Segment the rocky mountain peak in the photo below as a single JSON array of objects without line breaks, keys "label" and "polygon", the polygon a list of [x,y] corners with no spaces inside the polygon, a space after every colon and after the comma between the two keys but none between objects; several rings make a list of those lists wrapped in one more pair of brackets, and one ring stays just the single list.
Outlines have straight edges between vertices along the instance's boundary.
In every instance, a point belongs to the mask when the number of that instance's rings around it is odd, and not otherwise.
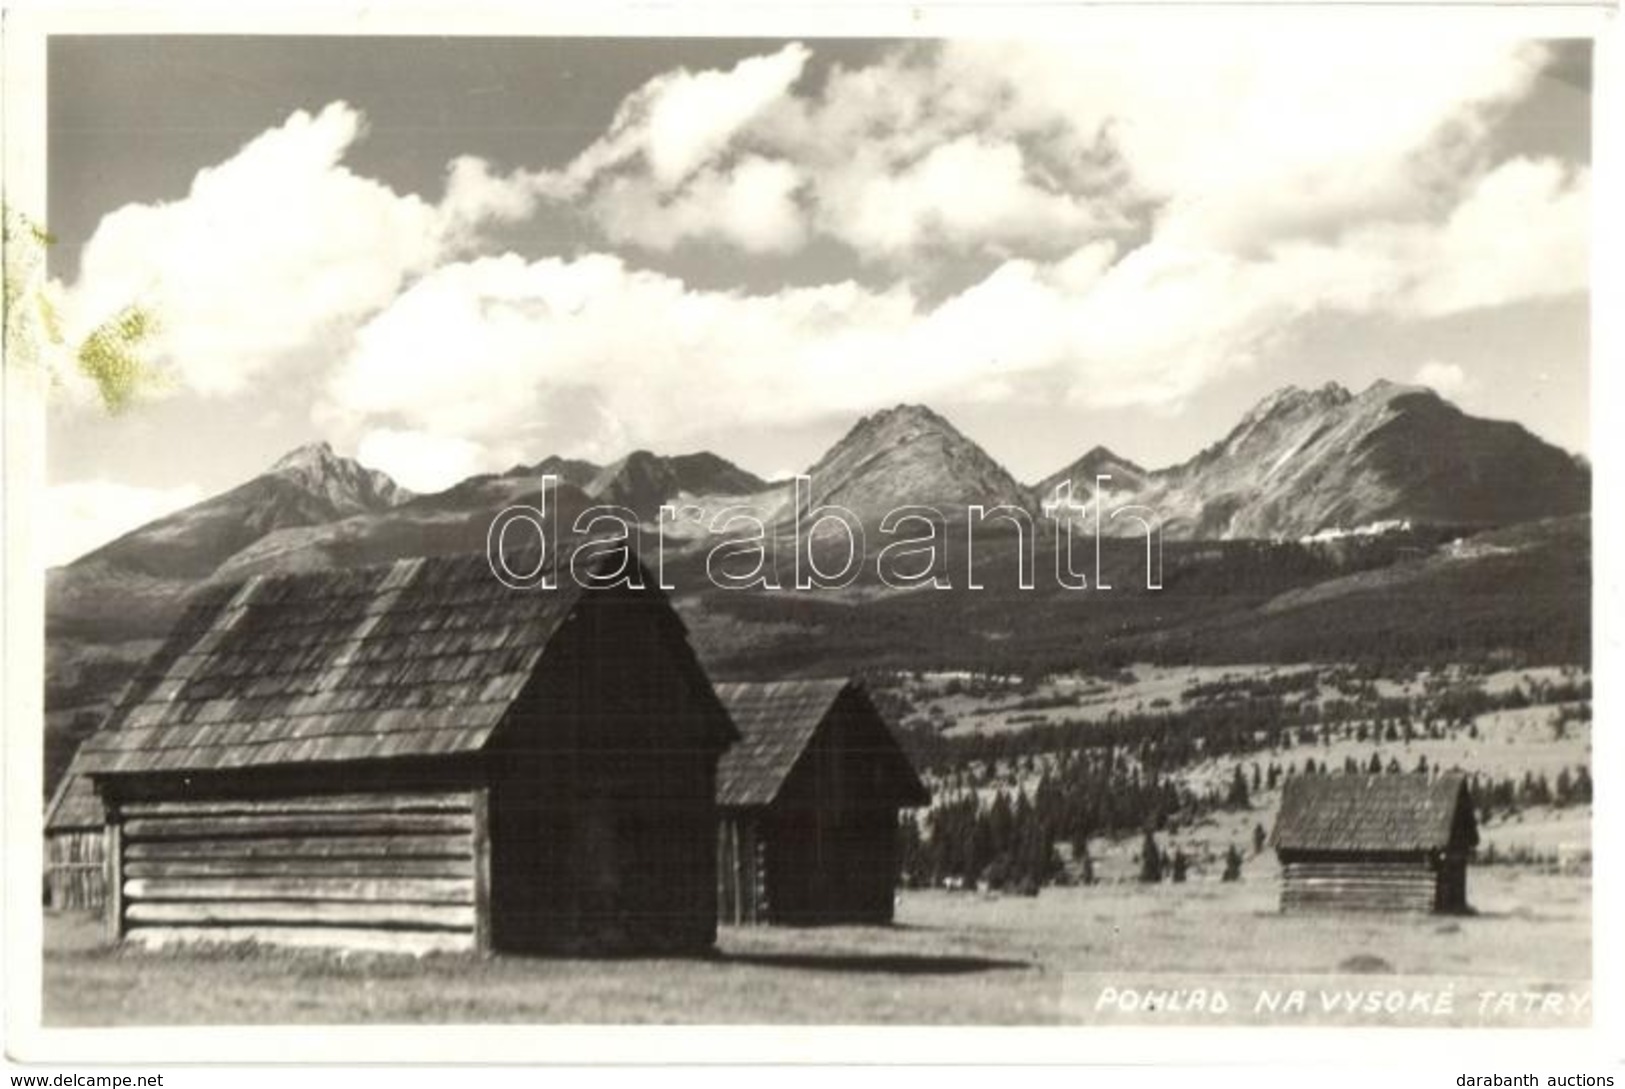
[{"label": "rocky mountain peak", "polygon": [[335,513],[340,515],[385,509],[411,498],[411,493],[398,485],[385,473],[365,467],[353,459],[336,454],[329,442],[321,441],[299,446],[275,461],[265,475],[281,478],[331,505]]},{"label": "rocky mountain peak", "polygon": [[508,470],[503,476],[512,479],[553,475],[563,482],[585,490],[603,471],[603,466],[583,459],[549,455],[533,465],[519,464]]},{"label": "rocky mountain peak", "polygon": [[603,468],[586,487],[586,492],[599,502],[628,507],[646,520],[656,517],[661,505],[684,493],[695,495],[742,495],[761,491],[769,486],[761,479],[716,454],[704,452],[668,457],[640,449]]},{"label": "rocky mountain peak", "polygon": [[1095,495],[1101,475],[1110,477],[1105,490],[1113,495],[1137,491],[1145,486],[1150,476],[1144,468],[1131,460],[1120,456],[1105,446],[1097,444],[1068,466],[1042,479],[1034,488],[1041,503],[1053,498],[1061,483],[1068,482],[1073,486],[1071,493],[1075,500],[1087,501]]},{"label": "rocky mountain peak", "polygon": [[1580,512],[1589,505],[1589,481],[1568,456],[1515,424],[1473,417],[1425,387],[1377,381],[1356,396],[1334,382],[1313,390],[1285,386],[1256,405],[1226,438],[1185,463],[1156,473],[1138,500],[1158,510],[1170,534],[1200,538],[1294,538],[1327,530],[1398,520],[1431,525],[1488,526]]},{"label": "rocky mountain peak", "polygon": [[843,504],[866,518],[877,518],[902,505],[923,504],[953,508],[971,505],[1027,504],[1026,492],[992,457],[940,415],[923,405],[902,404],[864,417],[807,472],[813,482],[813,501]]},{"label": "rocky mountain peak", "polygon": [[957,432],[949,422],[923,404],[899,404],[891,408],[881,410],[860,418],[851,433],[891,433],[914,430],[944,430]]},{"label": "rocky mountain peak", "polygon": [[269,471],[276,472],[326,466],[340,460],[328,441],[318,441],[300,445],[285,454],[271,465]]},{"label": "rocky mountain peak", "polygon": [[1142,476],[1146,471],[1135,462],[1119,455],[1105,446],[1096,444],[1074,464],[1074,468],[1081,470],[1099,469],[1104,472],[1116,469],[1126,470]]},{"label": "rocky mountain peak", "polygon": [[1244,417],[1237,430],[1262,421],[1288,416],[1298,416],[1337,409],[1353,400],[1354,396],[1347,388],[1336,382],[1328,382],[1318,388],[1308,389],[1289,384],[1278,389],[1261,400]]},{"label": "rocky mountain peak", "polygon": [[1450,404],[1436,390],[1426,385],[1398,383],[1385,379],[1378,379],[1353,399],[1357,403],[1381,403],[1390,402],[1402,397],[1413,397],[1420,398],[1443,405]]}]

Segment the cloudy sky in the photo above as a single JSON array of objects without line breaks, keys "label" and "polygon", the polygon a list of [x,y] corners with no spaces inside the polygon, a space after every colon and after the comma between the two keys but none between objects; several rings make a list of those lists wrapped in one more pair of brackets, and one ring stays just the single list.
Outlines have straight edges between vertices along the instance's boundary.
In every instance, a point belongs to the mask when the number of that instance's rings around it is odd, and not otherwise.
[{"label": "cloudy sky", "polygon": [[1026,481],[1058,468],[1098,442],[1153,468],[1183,459],[1222,435],[1250,403],[1284,383],[1425,381],[1475,413],[1514,419],[1571,450],[1587,451],[1590,45],[1453,36],[1364,38],[1326,37],[1040,41],[56,38],[50,48],[48,130],[51,264],[71,326],[85,330],[133,300],[160,318],[152,352],[167,381],[123,416],[109,417],[71,383],[54,405],[50,433],[53,559],[65,559],[139,522],[250,477],[290,447],[321,438],[421,491],[558,452],[606,461],[633,449],[714,450],[765,476],[803,468],[865,412],[907,400],[936,407]]}]

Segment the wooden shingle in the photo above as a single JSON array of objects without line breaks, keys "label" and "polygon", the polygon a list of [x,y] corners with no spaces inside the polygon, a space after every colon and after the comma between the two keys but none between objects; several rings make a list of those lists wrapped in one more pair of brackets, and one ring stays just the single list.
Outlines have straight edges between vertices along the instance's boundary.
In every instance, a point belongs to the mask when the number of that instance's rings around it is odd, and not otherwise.
[{"label": "wooden shingle", "polygon": [[1349,774],[1333,776],[1299,776],[1287,781],[1272,840],[1275,847],[1283,851],[1381,852],[1421,852],[1472,848],[1477,842],[1477,831],[1464,777],[1450,773],[1433,778],[1420,774],[1384,775]]},{"label": "wooden shingle", "polygon": [[404,560],[386,566],[250,579],[236,586],[207,588],[193,600],[164,644],[126,689],[105,726],[83,742],[51,818],[82,820],[85,799],[95,800],[82,781],[85,775],[240,768],[271,764],[345,761],[474,751],[481,747],[521,691],[554,634],[585,591],[565,571],[555,590],[511,590],[493,575],[483,555]]},{"label": "wooden shingle", "polygon": [[[716,685],[716,692],[742,736],[723,756],[717,768],[717,803],[722,806],[763,806],[772,804],[825,719],[842,699],[861,700],[872,714],[874,710],[859,685],[845,678]],[[926,804],[930,798],[907,759],[888,736],[890,743],[874,755],[886,762],[898,794],[898,804],[911,805]]]}]

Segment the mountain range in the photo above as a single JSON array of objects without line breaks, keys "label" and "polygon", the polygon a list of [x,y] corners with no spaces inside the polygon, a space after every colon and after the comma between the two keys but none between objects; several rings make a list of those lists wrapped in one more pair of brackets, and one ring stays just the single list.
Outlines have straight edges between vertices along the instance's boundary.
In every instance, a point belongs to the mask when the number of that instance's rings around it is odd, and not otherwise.
[{"label": "mountain range", "polygon": [[1518,424],[1470,416],[1429,389],[1379,381],[1357,396],[1335,383],[1311,391],[1288,386],[1260,402],[1222,439],[1183,464],[1138,477],[1131,465],[1122,474],[1133,484],[1131,501],[1154,509],[1170,536],[1189,539],[1292,538],[1386,522],[1473,527],[1499,526],[1589,509],[1591,473],[1576,457],[1537,438]]},{"label": "mountain range", "polygon": [[[959,518],[970,505],[1024,507],[1038,516],[1063,482],[1071,482],[1073,498],[1089,503],[1103,475],[1108,511],[1132,502],[1155,510],[1170,542],[1288,542],[1343,534],[1372,526],[1443,529],[1434,539],[1588,512],[1591,474],[1585,463],[1517,425],[1471,416],[1427,388],[1379,382],[1357,395],[1333,383],[1316,389],[1282,388],[1256,405],[1222,438],[1183,463],[1151,471],[1099,445],[1032,485],[1023,484],[942,416],[921,405],[902,405],[865,416],[806,471],[812,486],[802,505],[840,504],[871,526],[896,507],[927,504]],[[798,495],[789,481],[768,482],[711,452],[666,456],[639,450],[609,465],[553,456],[500,473],[476,475],[435,494],[414,494],[319,442],[293,451],[242,485],[140,527],[47,574],[48,706],[61,709],[97,702],[167,628],[190,590],[208,581],[484,548],[491,517],[504,506],[541,503],[545,476],[557,481],[548,497],[565,525],[590,504],[612,504],[651,524],[667,502],[685,506],[688,518],[672,535],[679,547],[704,552],[709,515],[726,507],[754,510],[771,535],[788,536],[796,524]]]},{"label": "mountain range", "polygon": [[[1312,390],[1287,386],[1260,402],[1224,437],[1184,463],[1149,471],[1101,446],[1030,486],[1021,484],[982,448],[929,408],[905,404],[864,417],[809,468],[811,504],[840,504],[871,525],[899,506],[928,505],[961,517],[970,505],[1023,507],[1039,516],[1064,481],[1082,506],[1094,500],[1097,478],[1105,477],[1106,511],[1132,503],[1155,511],[1169,539],[1297,539],[1382,523],[1484,528],[1586,511],[1590,500],[1590,471],[1583,462],[1516,425],[1470,416],[1429,389],[1379,382],[1357,395],[1334,383]],[[321,443],[294,449],[261,476],[126,534],[48,575],[49,615],[58,625],[101,620],[120,599],[175,596],[199,581],[483,548],[491,516],[506,505],[540,503],[545,476],[558,481],[549,498],[566,522],[592,503],[615,505],[652,524],[662,504],[680,502],[707,514],[723,506],[751,508],[769,527],[785,532],[796,514],[791,482],[770,483],[710,452],[665,457],[641,449],[607,466],[555,456],[502,473],[475,475],[439,493],[415,495]]]}]

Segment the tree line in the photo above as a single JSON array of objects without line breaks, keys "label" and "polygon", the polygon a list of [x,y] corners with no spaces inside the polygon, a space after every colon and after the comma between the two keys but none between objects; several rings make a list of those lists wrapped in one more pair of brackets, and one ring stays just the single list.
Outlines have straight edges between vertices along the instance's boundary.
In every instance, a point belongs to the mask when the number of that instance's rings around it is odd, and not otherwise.
[{"label": "tree line", "polygon": [[[993,889],[1033,894],[1048,884],[1095,881],[1090,845],[1093,838],[1141,834],[1139,881],[1185,881],[1192,861],[1180,848],[1160,848],[1156,833],[1173,834],[1216,811],[1248,811],[1260,790],[1274,790],[1292,776],[1337,774],[1329,760],[1237,763],[1224,781],[1198,792],[1165,772],[1146,772],[1127,752],[1115,751],[1068,753],[1040,772],[1032,789],[994,789],[986,802],[981,791],[967,790],[934,807],[920,820],[905,814],[899,825],[901,879],[907,887],[986,885]],[[1592,780],[1587,766],[1560,769],[1555,779],[1532,771],[1519,778],[1469,774],[1468,790],[1482,822],[1533,806],[1583,805],[1592,802]],[[1347,757],[1340,771],[1345,774],[1439,774],[1422,755],[1412,767],[1373,752],[1369,763]],[[1232,843],[1225,852],[1221,881],[1239,880],[1244,862],[1243,849]],[[1250,837],[1252,854],[1261,854],[1268,843],[1263,822],[1255,822]],[[1073,865],[1065,867],[1060,847],[1068,848]]]}]

